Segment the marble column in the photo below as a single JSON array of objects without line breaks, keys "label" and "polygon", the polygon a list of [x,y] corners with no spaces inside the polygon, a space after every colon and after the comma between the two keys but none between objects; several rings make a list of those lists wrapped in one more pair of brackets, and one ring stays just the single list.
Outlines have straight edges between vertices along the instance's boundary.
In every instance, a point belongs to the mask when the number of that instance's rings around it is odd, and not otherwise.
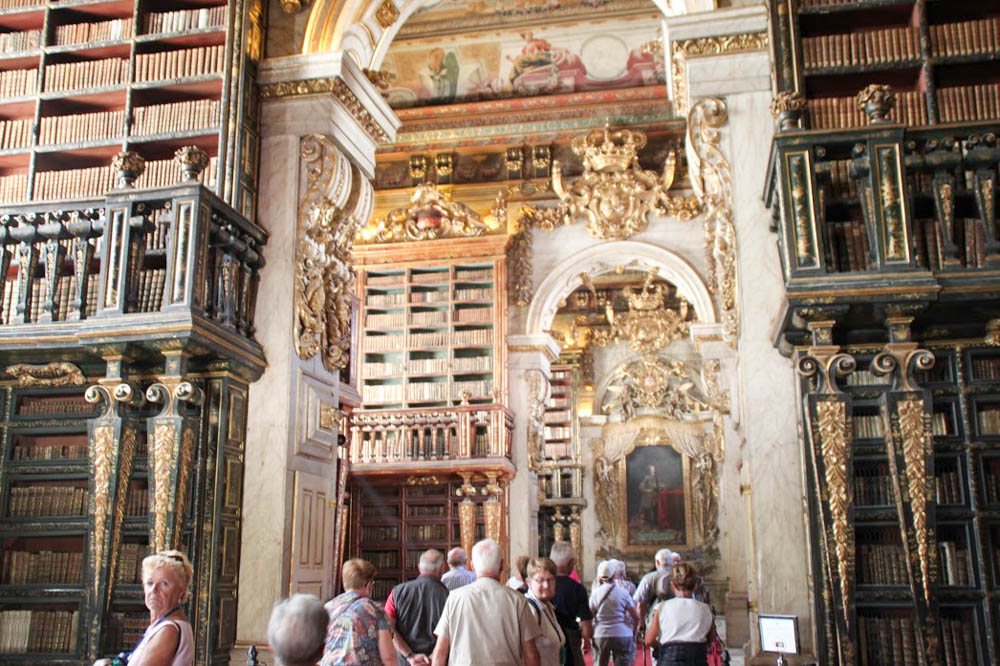
[{"label": "marble column", "polygon": [[[270,233],[260,285],[255,335],[265,350],[269,367],[250,391],[240,581],[253,581],[252,593],[240,596],[233,663],[243,663],[248,644],[265,645],[269,612],[275,601],[299,590],[327,598],[335,592],[333,541],[336,506],[340,384],[339,369],[348,350],[349,332],[339,347],[328,343],[329,334],[316,344],[295,344],[308,338],[309,322],[296,302],[296,283],[304,281],[302,228],[320,214],[335,216],[334,233],[370,214],[376,145],[393,137],[400,123],[358,65],[340,52],[269,59],[261,65],[258,80],[262,98],[261,157],[258,223]],[[351,295],[350,271],[343,253],[339,257],[323,255],[318,277],[329,292],[335,287]],[[324,330],[345,328],[328,306],[320,314]]]},{"label": "marble column", "polygon": [[551,376],[550,366],[558,357],[560,349],[555,340],[548,334],[533,335],[512,335],[508,337],[508,370],[509,406],[515,418],[512,446],[512,459],[517,471],[509,486],[509,496],[519,498],[517,509],[511,504],[508,562],[513,562],[520,554],[536,555],[538,546],[537,516],[538,510],[538,483],[536,473],[528,468],[528,426],[531,394],[530,371],[540,371],[548,382]]}]

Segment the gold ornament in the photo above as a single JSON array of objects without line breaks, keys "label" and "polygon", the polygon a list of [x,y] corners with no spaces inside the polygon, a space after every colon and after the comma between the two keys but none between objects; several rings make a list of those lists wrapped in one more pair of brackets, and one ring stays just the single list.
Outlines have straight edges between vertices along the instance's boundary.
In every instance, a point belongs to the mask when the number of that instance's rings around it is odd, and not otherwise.
[{"label": "gold ornament", "polygon": [[488,234],[492,230],[477,213],[462,203],[452,201],[450,191],[441,191],[434,183],[422,183],[415,188],[410,198],[410,206],[392,210],[372,228],[365,229],[358,240],[360,244],[431,240],[441,238],[472,237]]},{"label": "gold ornament", "polygon": [[662,175],[639,168],[637,153],[646,143],[645,133],[625,129],[613,130],[607,125],[603,128],[575,138],[572,144],[573,151],[584,159],[584,173],[568,186],[564,186],[559,160],[552,161],[552,187],[561,200],[556,208],[535,208],[525,205],[522,220],[544,229],[552,229],[557,226],[573,224],[581,217],[586,219],[588,233],[593,237],[612,240],[626,239],[647,229],[649,214],[670,215],[682,220],[692,219],[701,208],[693,197],[671,196],[668,192],[673,183],[676,165],[676,155],[672,150],[665,161]]},{"label": "gold ornament", "polygon": [[6,374],[13,376],[17,379],[19,387],[46,387],[69,386],[82,386],[86,381],[80,368],[70,362],[52,362],[45,365],[17,364],[9,366],[5,369]]}]

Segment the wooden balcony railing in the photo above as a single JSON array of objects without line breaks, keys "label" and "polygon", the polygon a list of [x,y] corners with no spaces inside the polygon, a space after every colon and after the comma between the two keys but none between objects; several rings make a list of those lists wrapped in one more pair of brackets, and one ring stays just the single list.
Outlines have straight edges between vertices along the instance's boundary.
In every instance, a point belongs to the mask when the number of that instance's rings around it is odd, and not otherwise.
[{"label": "wooden balcony railing", "polygon": [[496,404],[397,410],[358,411],[350,415],[350,459],[352,464],[408,463],[434,461],[465,461],[477,459],[510,459],[513,415],[505,406]]},{"label": "wooden balcony railing", "polygon": [[65,346],[67,335],[76,335],[81,341],[96,334],[104,342],[159,330],[177,336],[196,329],[210,329],[212,339],[228,338],[264,361],[253,338],[253,322],[260,268],[264,265],[262,249],[268,235],[197,182],[191,181],[169,188],[112,191],[102,199],[81,202],[25,204],[0,210],[0,274],[4,277],[0,316],[0,347],[11,348],[28,339],[43,346],[49,337]]}]

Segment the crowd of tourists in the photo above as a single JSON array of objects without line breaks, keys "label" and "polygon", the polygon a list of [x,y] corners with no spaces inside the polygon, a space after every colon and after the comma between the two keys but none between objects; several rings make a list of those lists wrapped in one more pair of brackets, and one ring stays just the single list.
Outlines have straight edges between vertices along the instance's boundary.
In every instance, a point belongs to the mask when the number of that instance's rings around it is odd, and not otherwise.
[{"label": "crowd of tourists", "polygon": [[454,548],[445,555],[434,549],[421,553],[417,578],[394,587],[382,607],[371,599],[376,568],[364,559],[350,559],[342,566],[342,581],[345,592],[324,604],[312,595],[298,594],[275,605],[268,627],[268,638],[279,666],[483,666],[585,666],[588,653],[594,666],[633,666],[640,654],[648,666],[707,665],[718,658],[714,621],[707,593],[694,567],[666,548],[655,555],[654,570],[642,577],[637,587],[628,579],[625,564],[615,559],[601,562],[589,594],[575,570],[575,551],[568,542],[555,542],[548,557],[518,557],[506,584],[501,580],[504,558],[499,543],[486,538],[472,548],[470,570],[464,549]]}]

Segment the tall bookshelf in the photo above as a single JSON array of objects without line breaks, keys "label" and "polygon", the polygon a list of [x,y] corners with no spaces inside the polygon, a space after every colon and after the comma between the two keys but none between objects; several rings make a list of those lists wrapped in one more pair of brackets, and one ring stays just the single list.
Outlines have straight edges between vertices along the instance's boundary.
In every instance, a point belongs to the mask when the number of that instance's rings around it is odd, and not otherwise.
[{"label": "tall bookshelf", "polygon": [[422,262],[416,265],[370,267],[362,271],[359,282],[362,304],[360,344],[361,366],[361,401],[364,408],[407,408],[458,405],[466,398],[472,404],[494,401],[494,392],[503,388],[504,310],[502,284],[504,265],[500,258],[475,258],[438,263]]},{"label": "tall bookshelf", "polygon": [[0,0],[0,205],[21,202],[97,198],[116,185],[110,159],[121,150],[133,150],[146,160],[146,170],[136,183],[139,188],[170,186],[178,180],[172,154],[183,146],[197,146],[209,154],[209,166],[201,175],[202,182],[245,216],[254,219],[259,115],[248,91],[255,77],[261,27],[249,13],[250,2],[217,0],[66,0],[59,2]]},{"label": "tall bookshelf", "polygon": [[[351,492],[351,507],[355,507],[351,524],[349,557],[361,557],[372,563],[377,570],[372,597],[384,601],[394,585],[417,577],[420,553],[432,547],[446,554],[451,547],[462,546],[458,506],[461,500],[456,494],[462,482],[446,483],[412,484],[400,483],[387,485],[355,484]],[[477,541],[485,537],[485,530],[482,503],[477,501],[475,511],[475,537]]]},{"label": "tall bookshelf", "polygon": [[865,0],[857,2],[838,0],[775,0],[771,4],[777,36],[773,43],[779,91],[798,91],[806,97],[810,129],[866,126],[865,114],[859,109],[854,96],[872,82],[891,86],[897,96],[897,107],[890,119],[908,125],[924,125],[1000,117],[1000,9],[993,3],[976,0]]}]

